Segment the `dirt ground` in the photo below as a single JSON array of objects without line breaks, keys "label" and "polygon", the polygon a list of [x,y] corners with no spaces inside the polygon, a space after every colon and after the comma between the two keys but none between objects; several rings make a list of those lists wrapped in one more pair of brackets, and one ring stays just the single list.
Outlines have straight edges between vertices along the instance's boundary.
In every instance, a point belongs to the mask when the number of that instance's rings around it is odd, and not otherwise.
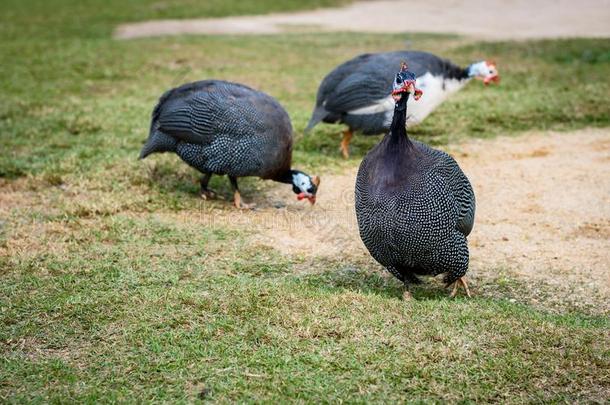
[{"label": "dirt ground", "polygon": [[120,25],[115,32],[115,37],[123,39],[165,35],[200,34],[274,34],[290,31],[350,31],[383,33],[405,32],[455,33],[486,40],[570,37],[610,37],[610,0],[583,0],[576,2],[568,0],[398,0],[394,1],[362,1],[340,8],[321,9],[294,13],[280,13],[258,16],[245,16],[207,19],[161,20],[138,22]]},{"label": "dirt ground", "polygon": [[[471,260],[469,275],[477,285],[493,283],[501,272],[521,282],[534,282],[558,287],[573,300],[599,306],[610,299],[610,128],[561,133],[553,132],[524,134],[516,137],[502,137],[491,140],[474,140],[449,146],[446,150],[453,155],[472,182],[477,200],[477,209],[474,229],[469,238]],[[263,192],[244,191],[244,200],[258,204],[255,210],[237,210],[227,201],[201,202],[199,211],[157,212],[153,216],[189,227],[215,227],[240,230],[250,248],[271,248],[305,263],[323,263],[328,259],[365,268],[379,267],[370,256],[360,240],[354,210],[354,188],[357,166],[355,161],[354,166],[342,173],[333,175],[318,173],[322,180],[316,205],[297,200],[290,187],[266,181]],[[44,235],[71,233],[60,224],[22,224],[13,231],[6,253],[26,256],[40,250],[36,246]],[[25,178],[6,185],[0,195],[0,217],[9,215],[12,209],[30,204],[35,208],[45,204],[45,197],[29,190]],[[58,239],[56,250],[52,244],[45,249],[61,254],[63,241]]]},{"label": "dirt ground", "polygon": [[[471,254],[470,273],[500,268],[508,269],[524,280],[533,279],[552,284],[570,282],[575,293],[599,292],[610,297],[610,129],[586,129],[569,133],[534,133],[513,138],[503,137],[492,140],[474,140],[448,148],[473,183],[477,199],[477,210],[474,230],[469,238]],[[278,185],[258,196],[246,196],[257,203],[257,210],[238,212],[227,207],[228,203],[215,203],[202,213],[200,220],[214,224],[248,230],[254,243],[275,248],[284,253],[308,258],[321,257],[371,260],[359,237],[355,218],[353,193],[357,166],[339,175],[322,176],[317,205],[310,207],[305,202],[297,202],[289,187]],[[192,221],[190,214],[184,221]]]}]

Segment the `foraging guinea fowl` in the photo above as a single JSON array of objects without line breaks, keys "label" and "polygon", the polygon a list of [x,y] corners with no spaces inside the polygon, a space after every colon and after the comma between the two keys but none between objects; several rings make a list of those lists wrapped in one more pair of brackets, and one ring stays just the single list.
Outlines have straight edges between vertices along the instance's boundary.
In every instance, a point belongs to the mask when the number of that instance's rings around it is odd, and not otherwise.
[{"label": "foraging guinea fowl", "polygon": [[162,95],[153,111],[149,137],[140,154],[140,160],[155,152],[174,152],[186,163],[204,174],[201,183],[201,195],[204,199],[214,197],[215,193],[207,187],[212,174],[228,175],[234,191],[234,205],[239,208],[249,208],[241,200],[237,182],[237,177],[254,176],[290,184],[299,200],[308,199],[313,205],[320,179],[316,176],[311,177],[300,171],[291,169],[292,127],[288,114],[277,101],[268,95],[240,84],[217,80],[206,80],[183,85],[168,91]]},{"label": "foraging guinea fowl", "polygon": [[417,124],[422,121],[448,97],[459,90],[473,78],[481,79],[486,84],[500,81],[495,63],[483,61],[472,64],[465,68],[460,67],[447,60],[426,52],[414,51],[398,51],[384,53],[360,55],[338,66],[325,77],[319,87],[315,108],[304,132],[308,132],[321,121],[327,123],[345,123],[349,128],[344,131],[340,148],[344,157],[349,157],[349,144],[355,130],[369,136],[388,132],[393,117],[394,103],[390,95],[394,73],[393,68],[405,60],[409,60],[410,70],[416,75],[418,84],[425,94],[419,103],[409,102],[407,125]]},{"label": "foraging guinea fowl", "polygon": [[[411,93],[421,94],[415,87],[416,76],[404,66],[395,77],[392,94],[395,103],[390,131],[365,157],[360,166],[356,180],[355,205],[360,234],[365,245],[374,258],[407,286],[407,282],[419,282],[417,275],[435,275],[446,273],[444,281],[449,285],[454,284],[451,296],[456,295],[458,283],[462,284],[470,296],[464,276],[468,268],[469,256],[466,238],[474,226],[475,196],[469,181],[453,158],[445,153],[409,138],[406,131],[407,101]],[[405,299],[410,296],[405,289]]]}]

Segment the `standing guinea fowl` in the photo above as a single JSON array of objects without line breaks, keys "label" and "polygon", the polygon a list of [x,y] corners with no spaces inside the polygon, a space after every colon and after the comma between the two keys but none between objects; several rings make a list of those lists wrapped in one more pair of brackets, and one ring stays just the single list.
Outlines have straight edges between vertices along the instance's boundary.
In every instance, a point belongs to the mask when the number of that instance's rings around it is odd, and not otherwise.
[{"label": "standing guinea fowl", "polygon": [[349,144],[354,132],[358,131],[366,135],[377,135],[388,131],[393,117],[394,103],[390,95],[394,74],[393,67],[399,65],[401,61],[409,60],[410,69],[416,76],[419,87],[424,91],[425,95],[419,103],[409,103],[409,112],[407,118],[407,125],[417,124],[422,121],[448,97],[459,90],[473,78],[481,79],[486,84],[500,81],[495,63],[484,61],[474,63],[465,68],[460,67],[447,60],[426,52],[414,51],[397,51],[375,54],[362,54],[338,66],[325,77],[319,87],[315,107],[305,132],[308,132],[321,121],[327,123],[343,123],[349,127],[344,131],[340,148],[344,157],[349,157]]},{"label": "standing guinea fowl", "polygon": [[[419,282],[417,275],[435,275],[446,273],[444,281],[449,285],[454,284],[451,296],[455,296],[459,282],[464,286],[466,293],[471,296],[464,277],[468,268],[469,256],[466,238],[474,226],[475,196],[469,181],[453,158],[445,153],[409,138],[406,131],[407,101],[411,93],[420,94],[415,87],[416,76],[403,65],[401,70],[395,77],[392,94],[395,103],[390,132],[365,157],[360,166],[356,180],[355,205],[360,234],[365,245],[373,257],[406,285],[410,282]],[[411,297],[405,289],[405,298]]]},{"label": "standing guinea fowl", "polygon": [[212,174],[228,175],[234,191],[234,205],[239,208],[250,208],[241,199],[237,182],[237,177],[254,176],[290,184],[299,199],[308,199],[313,205],[320,179],[316,176],[311,177],[300,171],[291,169],[292,128],[288,114],[277,101],[268,95],[240,84],[216,80],[207,80],[182,85],[163,94],[153,112],[149,137],[140,154],[140,160],[155,152],[174,152],[185,162],[204,174],[201,183],[201,195],[204,199],[214,197],[215,193],[207,187]]}]

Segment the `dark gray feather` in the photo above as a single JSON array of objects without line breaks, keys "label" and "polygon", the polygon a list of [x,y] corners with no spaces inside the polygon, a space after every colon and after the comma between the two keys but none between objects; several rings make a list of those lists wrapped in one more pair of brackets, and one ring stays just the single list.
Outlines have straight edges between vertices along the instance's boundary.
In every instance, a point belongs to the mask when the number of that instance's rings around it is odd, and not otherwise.
[{"label": "dark gray feather", "polygon": [[[186,162],[203,173],[227,174],[234,177],[251,176],[271,178],[278,173],[290,169],[292,145],[292,128],[288,115],[278,102],[268,95],[240,84],[216,80],[208,80],[186,84],[166,92],[160,99],[152,114],[150,137],[141,152],[141,158],[155,152],[174,151]],[[174,143],[168,142],[168,138],[174,139]]]},{"label": "dark gray feather", "polygon": [[410,70],[419,78],[429,72],[435,76],[442,76],[448,78],[464,78],[468,75],[465,70],[449,61],[426,52],[414,51],[396,51],[376,54],[366,54],[358,56],[338,66],[325,77],[319,87],[314,111],[318,111],[322,107],[326,113],[324,117],[313,119],[314,113],[307,129],[311,129],[319,120],[330,123],[339,122],[345,123],[353,129],[361,131],[366,134],[377,134],[388,130],[388,122],[380,117],[372,117],[377,124],[373,125],[372,120],[355,117],[350,123],[349,112],[360,108],[367,107],[388,96],[392,90],[392,82],[398,69],[403,61],[407,62]]}]

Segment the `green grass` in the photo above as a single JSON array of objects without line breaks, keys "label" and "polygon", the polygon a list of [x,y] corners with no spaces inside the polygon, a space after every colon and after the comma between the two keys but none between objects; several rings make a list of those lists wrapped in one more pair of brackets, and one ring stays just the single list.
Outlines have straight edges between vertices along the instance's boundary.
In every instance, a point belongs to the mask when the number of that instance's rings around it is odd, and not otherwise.
[{"label": "green grass", "polygon": [[63,254],[41,252],[9,261],[0,294],[3,304],[0,338],[4,352],[0,374],[3,397],[18,402],[41,401],[130,401],[134,399],[162,401],[194,401],[205,388],[210,398],[219,401],[278,401],[288,397],[305,401],[400,401],[405,399],[493,401],[509,402],[601,400],[610,382],[608,374],[608,318],[575,314],[549,314],[499,297],[451,300],[437,288],[423,287],[415,291],[415,301],[406,306],[400,299],[400,283],[367,271],[357,271],[337,266],[317,273],[296,275],[290,269],[300,264],[270,251],[251,250],[237,234],[148,219],[137,220],[121,215],[106,219],[63,223],[71,231],[47,241]]},{"label": "green grass", "polygon": [[[503,78],[500,86],[487,88],[473,82],[412,132],[412,136],[434,144],[534,130],[609,126],[610,46],[608,40],[578,39],[491,43],[474,43],[458,37],[438,35],[293,34],[255,37],[208,36],[116,41],[109,38],[115,23],[151,18],[174,18],[268,12],[337,4],[344,1],[177,2],[9,1],[0,4],[0,146],[0,402],[190,402],[203,398],[221,402],[296,401],[392,402],[396,401],[563,402],[607,400],[610,388],[609,325],[604,308],[589,309],[552,297],[556,292],[543,286],[526,285],[499,270],[497,279],[479,278],[477,298],[450,300],[435,281],[415,289],[415,301],[406,305],[400,298],[400,285],[369,261],[348,257],[324,260],[292,256],[251,244],[250,234],[234,226],[207,226],[197,195],[196,174],[171,156],[157,156],[153,166],[135,160],[146,135],[150,113],[158,97],[165,89],[189,81],[212,77],[243,82],[276,96],[291,114],[296,134],[295,166],[322,174],[353,166],[379,138],[355,137],[351,161],[338,159],[338,126],[320,126],[306,138],[302,133],[312,107],[318,83],[333,66],[359,53],[404,48],[429,50],[463,63],[488,57],[497,60]],[[521,299],[540,287],[546,295],[535,307]],[[246,191],[263,186],[261,181],[245,181]],[[229,191],[224,180],[213,183],[221,191]]]},{"label": "green grass", "polygon": [[[81,171],[87,176],[104,164],[125,162],[128,157],[135,157],[145,138],[150,112],[157,98],[165,89],[185,82],[211,77],[242,81],[276,96],[290,112],[297,135],[296,160],[300,165],[331,167],[344,163],[336,161],[340,126],[319,125],[309,137],[303,137],[302,132],[311,111],[318,83],[333,66],[351,56],[366,51],[401,48],[407,40],[416,48],[436,51],[462,63],[490,56],[498,60],[503,80],[501,86],[484,88],[480,83],[473,83],[441,107],[431,118],[412,131],[412,136],[434,144],[440,144],[466,137],[486,137],[525,130],[572,129],[587,126],[607,126],[610,115],[608,73],[610,46],[607,40],[573,40],[455,45],[458,40],[441,36],[419,35],[356,35],[352,34],[314,35],[291,34],[278,37],[195,37],[128,41],[64,39],[56,41],[13,41],[2,44],[3,60],[13,61],[0,67],[1,84],[4,96],[0,104],[0,140],[8,152],[0,156],[0,176],[13,177],[49,172],[65,174]],[[357,137],[353,145],[354,158],[359,159],[377,141],[377,137]]]}]

